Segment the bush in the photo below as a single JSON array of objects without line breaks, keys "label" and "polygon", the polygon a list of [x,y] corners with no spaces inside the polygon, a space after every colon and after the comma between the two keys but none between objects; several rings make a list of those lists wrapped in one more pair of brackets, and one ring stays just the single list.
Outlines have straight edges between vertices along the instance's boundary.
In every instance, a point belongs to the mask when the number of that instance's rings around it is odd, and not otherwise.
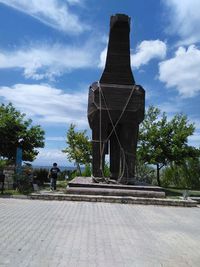
[{"label": "bush", "polygon": [[82,176],[86,177],[90,177],[91,175],[91,168],[90,164],[86,164],[85,167],[84,171],[82,172]]},{"label": "bush", "polygon": [[58,174],[58,176],[57,180],[61,181],[66,180],[66,176],[68,176],[68,179],[70,177],[69,173],[71,172],[67,170],[64,170],[62,171]]},{"label": "bush", "polygon": [[42,185],[46,182],[49,182],[48,174],[48,170],[44,168],[39,168],[41,169],[34,169],[33,174],[34,179],[34,183],[39,184],[37,185]]},{"label": "bush", "polygon": [[27,194],[31,193],[33,191],[32,182],[29,176],[28,176],[24,174],[16,174],[13,176],[14,184],[14,189],[18,190],[20,193]]},{"label": "bush", "polygon": [[58,176],[58,180],[60,181],[64,181],[65,180],[69,181],[76,177],[76,176],[80,176],[80,175],[77,170],[64,170],[60,172]]},{"label": "bush", "polygon": [[187,159],[184,163],[180,165],[172,164],[164,169],[161,176],[163,186],[168,187],[174,187],[186,189],[200,189],[200,159]]},{"label": "bush", "polygon": [[180,180],[181,180],[179,176],[180,176],[177,168],[169,167],[169,166],[167,167],[162,170],[161,176],[162,186],[165,187],[176,187],[185,188],[183,187],[185,186],[181,185]]},{"label": "bush", "polygon": [[149,184],[153,184],[156,183],[155,169],[149,165],[140,160],[137,159],[136,163],[135,174],[136,178],[139,183]]},{"label": "bush", "polygon": [[69,180],[71,180],[78,176],[80,176],[80,175],[79,171],[75,170],[71,171],[70,170]]},{"label": "bush", "polygon": [[104,176],[106,177],[110,177],[111,173],[110,172],[110,168],[109,163],[106,162],[104,166]]},{"label": "bush", "polygon": [[4,170],[7,165],[9,164],[9,161],[8,160],[0,159],[0,170]]}]

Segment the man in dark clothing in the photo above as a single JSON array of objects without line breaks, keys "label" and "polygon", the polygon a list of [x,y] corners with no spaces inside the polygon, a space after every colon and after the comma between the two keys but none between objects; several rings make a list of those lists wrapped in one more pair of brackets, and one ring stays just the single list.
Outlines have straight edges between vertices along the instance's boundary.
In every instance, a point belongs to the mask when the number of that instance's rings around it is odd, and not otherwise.
[{"label": "man in dark clothing", "polygon": [[49,173],[50,183],[50,189],[53,190],[51,191],[56,190],[56,185],[58,173],[60,172],[60,170],[57,166],[57,163],[53,163],[53,167],[51,168]]}]

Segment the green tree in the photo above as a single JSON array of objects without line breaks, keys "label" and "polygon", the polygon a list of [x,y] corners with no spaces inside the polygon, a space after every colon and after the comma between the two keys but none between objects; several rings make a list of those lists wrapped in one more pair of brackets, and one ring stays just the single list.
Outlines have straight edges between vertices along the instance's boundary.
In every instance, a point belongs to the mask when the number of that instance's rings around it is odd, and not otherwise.
[{"label": "green tree", "polygon": [[161,185],[160,180],[160,170],[165,166],[173,162],[177,164],[181,164],[186,158],[193,157],[198,157],[200,151],[193,147],[188,145],[188,136],[192,135],[195,129],[194,124],[189,123],[186,115],[180,114],[176,114],[169,122],[167,119],[166,113],[161,113],[160,109],[150,106],[146,113],[145,118],[141,125],[139,134],[138,153],[140,158],[146,163],[156,165],[157,175],[157,182],[159,186]]},{"label": "green tree", "polygon": [[23,156],[23,160],[29,161],[33,161],[39,152],[35,149],[37,148],[44,147],[44,132],[39,125],[31,126],[33,120],[25,119],[26,115],[17,111],[13,105],[10,103],[7,105],[2,104],[0,107],[0,157],[10,159],[8,160],[15,161],[16,155],[16,150],[18,146],[22,146]]},{"label": "green tree", "polygon": [[81,176],[81,170],[80,165],[85,164],[90,164],[91,162],[92,147],[88,137],[86,134],[86,130],[82,131],[76,131],[75,128],[76,126],[73,124],[71,124],[68,130],[66,144],[67,142],[67,148],[62,151],[67,154],[67,157],[70,162],[74,161],[77,167],[77,169]]}]

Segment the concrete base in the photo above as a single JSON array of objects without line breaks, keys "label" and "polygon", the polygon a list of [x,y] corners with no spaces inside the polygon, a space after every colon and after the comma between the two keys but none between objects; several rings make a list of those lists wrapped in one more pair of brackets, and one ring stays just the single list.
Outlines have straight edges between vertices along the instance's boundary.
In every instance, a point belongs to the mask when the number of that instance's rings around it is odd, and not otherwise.
[{"label": "concrete base", "polygon": [[200,197],[190,197],[191,200],[195,201],[200,204]]},{"label": "concrete base", "polygon": [[75,177],[73,180],[68,183],[69,187],[81,187],[100,188],[114,188],[119,189],[136,190],[155,191],[164,192],[163,188],[157,186],[147,185],[138,184],[136,185],[127,185],[111,183],[107,184],[107,183],[94,183],[92,177]]},{"label": "concrete base", "polygon": [[66,190],[66,194],[84,195],[88,195],[115,196],[130,196],[134,197],[159,198],[164,198],[165,194],[164,190],[160,187],[156,186],[132,185],[126,185],[110,183],[111,184],[101,183],[95,183],[91,177],[77,177],[68,183],[68,186]]},{"label": "concrete base", "polygon": [[130,196],[135,197],[160,198],[164,198],[165,196],[165,192],[152,191],[138,190],[128,190],[124,189],[108,188],[91,188],[87,187],[83,188],[79,187],[71,187],[66,189],[66,193],[69,194],[88,195],[92,195],[111,196]]}]

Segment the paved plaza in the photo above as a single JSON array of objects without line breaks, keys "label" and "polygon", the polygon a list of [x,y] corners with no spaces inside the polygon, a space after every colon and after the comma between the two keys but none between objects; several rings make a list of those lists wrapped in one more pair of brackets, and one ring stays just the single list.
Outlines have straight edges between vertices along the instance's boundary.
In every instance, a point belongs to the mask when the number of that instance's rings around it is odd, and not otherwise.
[{"label": "paved plaza", "polygon": [[60,201],[47,201],[31,200],[9,199],[0,199],[0,266],[5,266],[22,267],[26,266],[35,267],[57,266],[70,267],[82,266],[89,267],[109,267],[128,266],[132,267],[143,266],[193,266],[200,266],[200,208],[183,208],[118,204]]}]

